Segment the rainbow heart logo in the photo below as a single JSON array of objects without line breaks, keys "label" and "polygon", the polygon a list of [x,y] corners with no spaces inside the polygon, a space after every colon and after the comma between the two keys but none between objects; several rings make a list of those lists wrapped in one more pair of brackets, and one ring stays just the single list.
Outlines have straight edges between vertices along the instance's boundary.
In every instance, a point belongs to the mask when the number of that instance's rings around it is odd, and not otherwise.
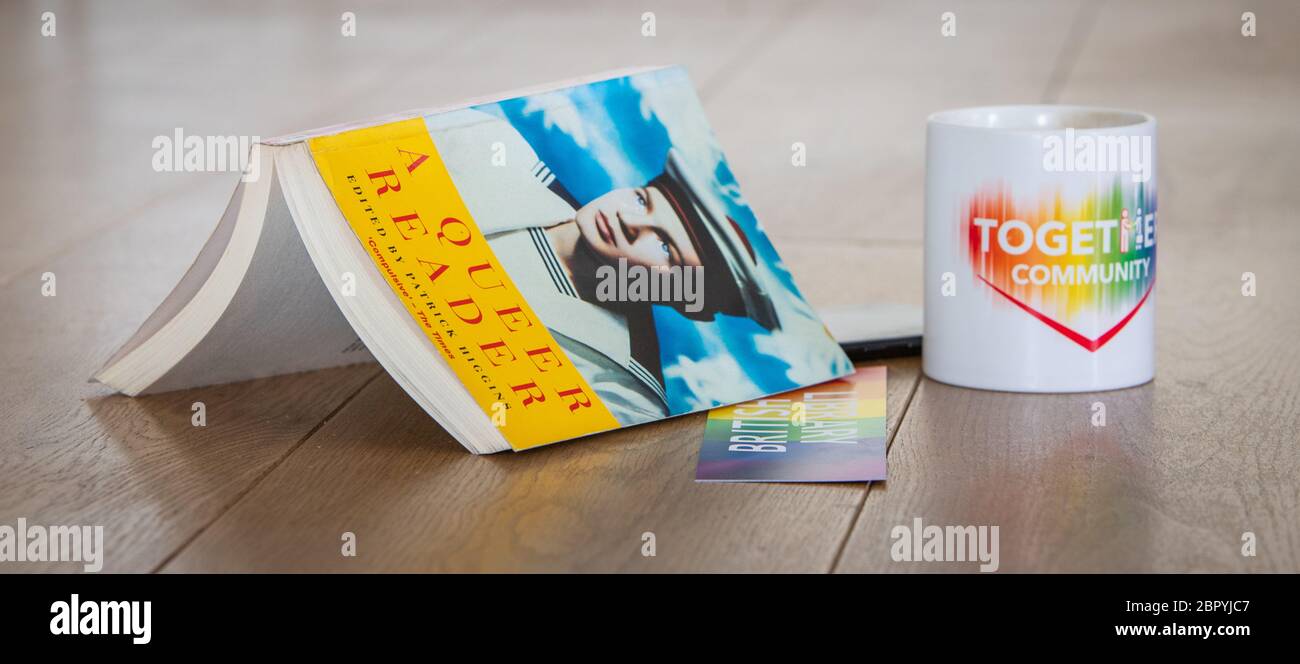
[{"label": "rainbow heart logo", "polygon": [[989,290],[990,297],[1023,311],[1088,351],[1095,352],[1116,336],[1144,305],[1154,287],[1157,203],[1154,189],[1143,183],[1131,183],[1117,177],[1110,187],[1091,190],[1072,199],[1057,189],[1031,198],[1018,198],[1005,181],[980,189],[962,203],[962,245],[976,281]]}]

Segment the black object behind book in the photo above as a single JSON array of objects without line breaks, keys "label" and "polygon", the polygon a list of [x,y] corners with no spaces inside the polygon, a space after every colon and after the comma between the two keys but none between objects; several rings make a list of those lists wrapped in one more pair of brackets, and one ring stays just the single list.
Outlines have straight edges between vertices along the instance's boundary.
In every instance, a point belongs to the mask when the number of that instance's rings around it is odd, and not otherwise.
[{"label": "black object behind book", "polygon": [[912,305],[878,304],[818,309],[818,313],[836,340],[853,362],[916,355],[921,352],[923,310]]}]

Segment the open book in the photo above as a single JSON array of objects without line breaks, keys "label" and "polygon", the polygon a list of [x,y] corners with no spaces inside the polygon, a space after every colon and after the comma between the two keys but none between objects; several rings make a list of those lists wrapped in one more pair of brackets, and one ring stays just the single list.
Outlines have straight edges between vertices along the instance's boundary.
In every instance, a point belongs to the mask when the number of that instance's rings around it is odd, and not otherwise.
[{"label": "open book", "polygon": [[527,448],[778,393],[847,375],[853,366],[802,297],[742,196],[684,70],[676,67],[625,71],[447,108],[431,109],[261,141],[213,235],[175,289],[94,379],[131,396],[377,360],[419,405],[475,454]]}]

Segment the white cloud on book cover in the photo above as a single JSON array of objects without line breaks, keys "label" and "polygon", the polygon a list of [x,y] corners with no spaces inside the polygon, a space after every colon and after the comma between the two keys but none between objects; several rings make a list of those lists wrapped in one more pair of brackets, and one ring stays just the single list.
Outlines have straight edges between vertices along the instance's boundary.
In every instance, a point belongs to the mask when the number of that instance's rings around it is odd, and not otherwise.
[{"label": "white cloud on book cover", "polygon": [[[666,379],[678,379],[684,382],[690,393],[685,399],[693,410],[747,400],[750,396],[761,391],[750,379],[748,373],[738,363],[735,356],[728,351],[726,343],[715,329],[702,327],[701,336],[708,354],[700,360],[679,355],[674,363],[664,369]],[[710,395],[711,399],[701,396]]]}]

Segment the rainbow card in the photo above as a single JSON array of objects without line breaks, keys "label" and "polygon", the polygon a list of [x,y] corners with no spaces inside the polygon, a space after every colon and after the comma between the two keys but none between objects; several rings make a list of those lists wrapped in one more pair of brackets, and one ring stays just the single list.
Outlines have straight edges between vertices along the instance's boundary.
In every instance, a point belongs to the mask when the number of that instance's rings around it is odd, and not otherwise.
[{"label": "rainbow card", "polygon": [[859,367],[850,376],[817,385],[714,410],[709,412],[695,480],[705,482],[860,482],[886,479],[886,367],[882,366]]}]

